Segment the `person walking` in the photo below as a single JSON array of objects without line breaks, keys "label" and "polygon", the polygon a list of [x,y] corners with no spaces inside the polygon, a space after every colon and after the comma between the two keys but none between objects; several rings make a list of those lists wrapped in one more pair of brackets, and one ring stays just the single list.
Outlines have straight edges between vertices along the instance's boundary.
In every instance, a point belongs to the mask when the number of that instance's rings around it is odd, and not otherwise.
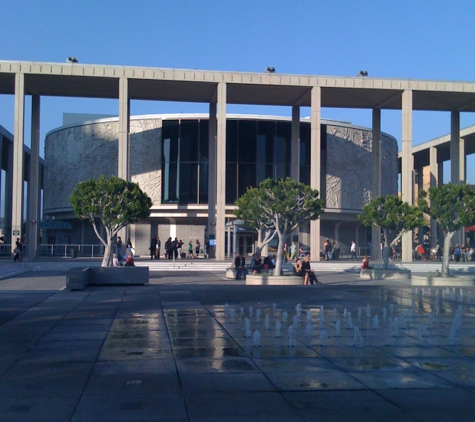
[{"label": "person walking", "polygon": [[190,239],[188,246],[188,259],[192,259],[193,257],[193,245],[191,240]]},{"label": "person walking", "polygon": [[195,243],[195,251],[196,255],[195,258],[198,258],[199,257],[200,249],[200,243],[198,238]]},{"label": "person walking", "polygon": [[116,250],[117,258],[119,263],[123,260],[122,251],[122,241],[120,236],[118,236],[117,239],[116,246]]},{"label": "person walking", "polygon": [[155,255],[156,259],[160,259],[161,242],[159,237],[157,236],[156,250],[156,254]]},{"label": "person walking", "polygon": [[339,260],[340,256],[340,245],[338,241],[339,240],[335,240],[335,243],[333,247],[333,252],[334,258],[335,260]]},{"label": "person walking", "polygon": [[351,261],[356,260],[356,245],[354,241],[352,239],[350,249]]},{"label": "person walking", "polygon": [[151,238],[150,249],[149,247],[150,252],[151,260],[153,260],[155,256],[156,252],[157,240],[156,236],[154,236]]}]

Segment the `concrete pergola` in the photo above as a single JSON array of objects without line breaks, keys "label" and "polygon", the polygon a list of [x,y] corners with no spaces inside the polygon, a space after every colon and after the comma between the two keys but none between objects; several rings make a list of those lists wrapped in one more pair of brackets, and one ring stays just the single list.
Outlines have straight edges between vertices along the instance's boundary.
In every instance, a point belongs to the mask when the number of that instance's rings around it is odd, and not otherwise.
[{"label": "concrete pergola", "polygon": [[[412,111],[418,110],[451,112],[451,182],[464,183],[466,170],[460,171],[460,112],[475,112],[475,83],[462,82],[356,77],[340,77],[267,73],[251,73],[93,65],[74,63],[56,63],[0,61],[0,94],[14,95],[14,148],[12,222],[12,240],[21,235],[23,187],[22,183],[25,103],[25,95],[32,95],[32,118],[31,143],[32,175],[38,174],[40,107],[40,96],[80,97],[118,99],[119,123],[118,176],[129,180],[130,100],[146,100],[208,103],[210,112],[209,145],[210,156],[209,175],[209,206],[208,231],[217,238],[216,258],[222,261],[225,257],[224,241],[225,235],[225,193],[226,105],[234,104],[290,106],[292,110],[292,142],[291,173],[293,178],[298,178],[299,158],[299,129],[300,107],[311,107],[311,158],[310,183],[312,188],[321,190],[320,163],[321,140],[320,125],[322,107],[372,109],[372,165],[373,173],[372,194],[377,197],[381,191],[381,152],[380,141],[382,109],[402,110],[402,144],[401,167],[403,200],[413,203],[412,182],[413,165],[412,144]],[[36,255],[37,245],[37,232],[34,221],[38,221],[38,177],[32,177],[28,203],[28,215],[33,217],[27,222],[28,232],[27,244],[31,254]],[[310,230],[311,260],[319,260],[320,242],[320,221],[311,221]],[[408,233],[402,240],[402,261],[412,261],[412,233]],[[374,253],[380,251],[377,242],[373,242]]]}]

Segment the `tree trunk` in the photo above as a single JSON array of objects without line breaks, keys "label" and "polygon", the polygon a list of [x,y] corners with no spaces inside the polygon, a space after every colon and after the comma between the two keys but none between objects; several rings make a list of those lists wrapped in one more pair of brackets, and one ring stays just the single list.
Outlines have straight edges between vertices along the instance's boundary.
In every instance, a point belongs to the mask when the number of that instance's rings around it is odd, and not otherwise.
[{"label": "tree trunk", "polygon": [[103,259],[101,266],[104,267],[110,267],[111,265],[112,241],[112,237],[110,237],[107,239],[107,243],[105,247]]},{"label": "tree trunk", "polygon": [[449,259],[451,240],[455,233],[456,232],[444,232],[444,245],[443,249],[442,266],[441,275],[445,277],[449,277],[450,276],[449,265]]},{"label": "tree trunk", "polygon": [[279,234],[281,233],[277,232],[279,240],[278,243],[276,259],[276,263],[274,271],[274,276],[279,276],[282,274],[282,270],[283,256],[284,255],[283,250],[284,243],[283,240],[287,238],[288,234],[289,233],[285,233]]},{"label": "tree trunk", "polygon": [[390,245],[389,241],[388,232],[387,231],[383,229],[384,237],[383,257],[383,270],[387,270],[389,266],[389,259]]}]

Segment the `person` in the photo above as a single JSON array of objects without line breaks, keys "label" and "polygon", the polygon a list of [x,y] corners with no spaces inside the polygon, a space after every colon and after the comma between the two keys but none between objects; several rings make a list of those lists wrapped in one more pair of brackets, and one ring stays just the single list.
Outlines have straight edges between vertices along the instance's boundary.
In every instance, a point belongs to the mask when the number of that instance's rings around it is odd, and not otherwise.
[{"label": "person", "polygon": [[364,255],[362,262],[362,264],[361,268],[364,269],[370,269],[373,268],[369,266],[369,260],[368,255]]},{"label": "person", "polygon": [[127,253],[129,256],[129,253],[134,252],[131,240],[132,239],[128,238],[127,245]]},{"label": "person", "polygon": [[178,257],[178,247],[179,243],[177,238],[176,236],[172,243],[173,249],[173,255],[176,260]]},{"label": "person", "polygon": [[330,261],[331,257],[331,243],[329,239],[327,238],[324,243],[323,247],[323,251],[326,258],[325,259],[326,261]]},{"label": "person", "polygon": [[334,258],[335,260],[339,260],[340,256],[340,245],[338,241],[339,240],[335,240],[335,245],[334,243],[333,250]]},{"label": "person", "polygon": [[437,257],[438,261],[441,261],[442,259],[443,251],[442,249],[438,244],[436,248],[437,250]]},{"label": "person", "polygon": [[242,254],[238,254],[236,257],[234,262],[236,271],[236,279],[245,278],[246,273],[245,262],[245,258]]},{"label": "person", "polygon": [[460,243],[456,243],[455,247],[454,248],[454,256],[455,262],[459,262],[460,260],[461,254],[461,250],[459,244]]},{"label": "person", "polygon": [[290,250],[290,260],[292,261],[298,257],[296,257],[297,251],[297,247],[295,242],[292,242],[292,244]]},{"label": "person", "polygon": [[160,259],[161,242],[159,237],[157,235],[156,251],[155,255],[156,259]]},{"label": "person", "polygon": [[351,261],[356,260],[356,245],[354,241],[352,239],[350,249]]},{"label": "person", "polygon": [[287,264],[289,257],[289,252],[287,243],[285,243],[284,246],[283,250],[284,256],[284,262],[286,262]]},{"label": "person", "polygon": [[113,255],[112,266],[115,267],[119,267],[120,265],[117,254],[115,252]]},{"label": "person", "polygon": [[316,284],[320,283],[319,282],[313,270],[311,269],[309,256],[307,254],[307,257],[306,255],[302,264],[302,270],[304,274],[304,285]]},{"label": "person", "polygon": [[16,241],[16,247],[14,251],[14,262],[18,262],[20,261],[20,257],[22,246],[20,239],[21,238],[17,238]]},{"label": "person", "polygon": [[180,240],[179,239],[177,247],[178,259],[181,259],[182,257],[182,248],[183,242],[184,241]]},{"label": "person", "polygon": [[261,259],[260,255],[256,254],[255,254],[252,268],[253,274],[257,274],[261,272],[263,265],[262,259]]},{"label": "person", "polygon": [[195,251],[196,255],[195,258],[198,258],[199,257],[200,249],[201,246],[200,245],[199,239],[197,239],[195,243]]},{"label": "person", "polygon": [[425,254],[425,250],[422,245],[423,244],[419,244],[416,248],[415,250],[416,254],[416,259],[421,260],[425,260],[424,256]]},{"label": "person", "polygon": [[266,257],[265,257],[263,261],[264,269],[271,269],[275,268],[275,265],[273,265],[272,260],[272,256],[270,255]]},{"label": "person", "polygon": [[125,266],[135,266],[134,262],[133,253],[131,252],[129,252],[127,257],[126,259]]},{"label": "person", "polygon": [[166,248],[167,253],[167,257],[170,261],[173,257],[173,244],[172,239],[170,236],[167,241],[165,246]]},{"label": "person", "polygon": [[119,262],[123,260],[122,253],[122,241],[120,236],[118,236],[116,244],[117,252],[117,257]]},{"label": "person", "polygon": [[154,236],[151,238],[150,249],[150,254],[151,258],[149,259],[153,260],[155,256],[157,243],[157,238],[158,237]]},{"label": "person", "polygon": [[302,262],[300,258],[298,258],[293,266],[293,275],[295,276],[304,277],[304,272],[302,268]]},{"label": "person", "polygon": [[192,242],[190,239],[188,246],[188,258],[191,259],[193,258],[193,247]]}]

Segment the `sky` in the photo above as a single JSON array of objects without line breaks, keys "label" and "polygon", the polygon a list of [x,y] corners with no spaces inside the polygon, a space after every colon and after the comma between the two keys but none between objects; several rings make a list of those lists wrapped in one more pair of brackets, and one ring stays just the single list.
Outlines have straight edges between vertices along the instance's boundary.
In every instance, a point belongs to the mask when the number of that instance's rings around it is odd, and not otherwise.
[{"label": "sky", "polygon": [[[277,73],[303,74],[333,76],[356,76],[359,70],[366,70],[369,77],[463,81],[473,82],[475,65],[475,26],[473,22],[475,4],[473,0],[444,1],[438,0],[401,0],[397,2],[384,0],[367,0],[363,2],[347,0],[57,0],[0,0],[0,23],[1,27],[0,60],[55,62],[65,62],[67,57],[76,56],[82,64],[93,64],[228,71],[263,72],[267,66],[275,67]],[[118,114],[118,100],[108,100],[41,97],[41,139],[50,131],[62,125],[63,113],[79,113]],[[417,145],[450,132],[450,113],[414,111],[413,116],[413,144]],[[131,115],[162,113],[208,112],[208,104],[131,101]],[[348,121],[360,126],[371,127],[371,110],[322,108],[322,118]],[[400,147],[402,117],[400,111],[382,110],[382,130],[396,138]],[[227,113],[263,114],[291,116],[291,107],[227,106]],[[13,132],[13,96],[3,94],[0,98],[0,125]],[[461,113],[461,128],[475,124],[475,113]],[[25,135],[28,143],[30,121],[26,112]],[[475,183],[475,172],[468,171],[468,182]],[[304,108],[301,112],[302,117],[309,115],[311,110]],[[27,97],[26,108],[30,107],[31,101]],[[469,156],[467,168],[473,160]]]}]

